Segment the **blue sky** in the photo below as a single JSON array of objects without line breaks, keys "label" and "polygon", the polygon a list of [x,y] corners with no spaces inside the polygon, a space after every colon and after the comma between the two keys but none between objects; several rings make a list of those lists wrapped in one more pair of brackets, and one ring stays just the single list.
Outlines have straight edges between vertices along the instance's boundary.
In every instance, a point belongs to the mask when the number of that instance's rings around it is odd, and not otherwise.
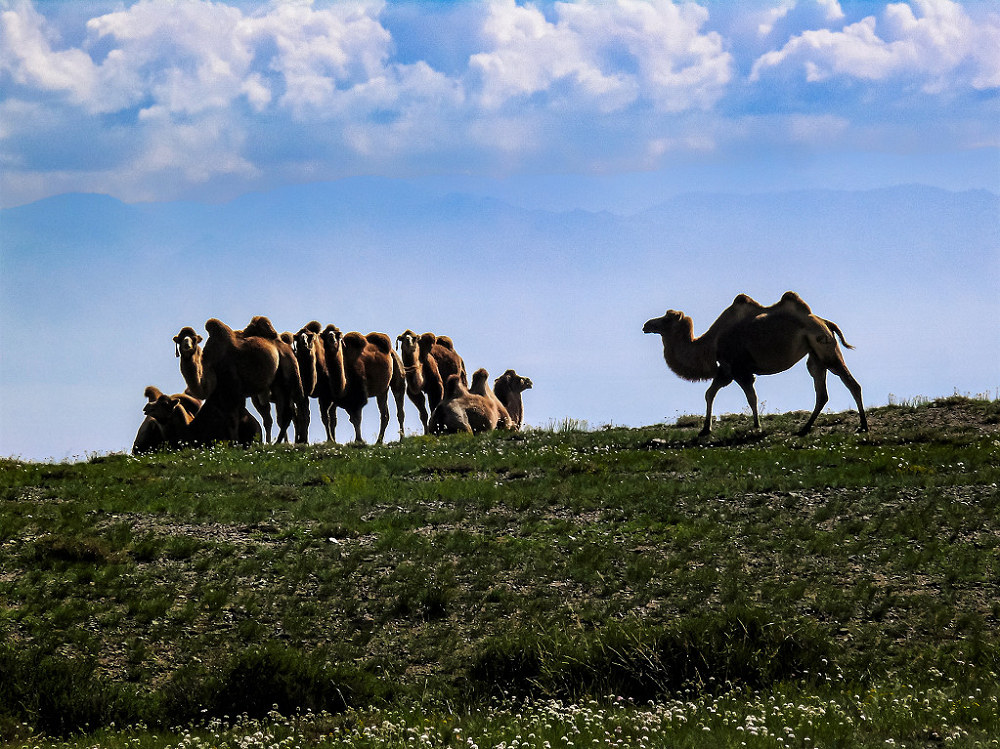
[{"label": "blue sky", "polygon": [[[0,454],[44,459],[128,448],[146,383],[181,389],[169,336],[214,315],[238,327],[252,314],[271,314],[279,328],[296,328],[313,318],[363,330],[434,329],[462,340],[472,366],[534,368],[530,424],[568,416],[592,422],[647,423],[701,409],[703,389],[667,373],[654,340],[637,335],[620,341],[627,392],[598,404],[591,394],[606,372],[567,340],[624,336],[670,306],[693,314],[697,333],[740,291],[770,302],[791,287],[860,341],[856,374],[877,405],[891,392],[900,397],[998,389],[998,318],[1000,151],[1000,7],[991,1],[840,2],[836,0],[523,2],[272,2],[0,0]],[[645,214],[693,192],[714,195],[709,226],[676,232]],[[143,356],[88,359],[84,344],[69,353],[31,343],[69,333],[82,343],[98,323],[115,352],[138,346]],[[807,408],[812,385],[803,371],[759,391],[772,408]],[[380,286],[363,292],[335,280],[344,266],[363,272],[365,257],[381,257]],[[67,398],[107,412],[101,423],[55,426]],[[252,290],[205,275],[225,260],[257,271]],[[769,218],[742,225],[747,214],[724,209],[738,195],[764,195]],[[782,193],[813,190],[799,206],[808,220],[781,219]],[[518,248],[508,268],[483,261],[507,239],[538,245]],[[933,322],[913,327],[899,310],[911,302]],[[871,212],[821,191],[866,195]],[[880,191],[902,185],[925,185],[954,194]],[[960,223],[949,231],[923,222],[920,212]],[[472,263],[483,284],[462,284],[462,263]],[[321,220],[324,201],[335,201],[341,223]],[[416,206],[432,214],[406,224],[395,219]],[[538,332],[517,345],[508,342],[526,324]],[[832,407],[848,408],[849,401],[834,382]],[[737,393],[720,399],[723,410],[744,407]],[[433,294],[441,274],[454,281],[447,294]],[[769,253],[763,273],[746,249]],[[283,268],[275,259],[288,256],[309,267]],[[121,203],[93,203],[78,194],[104,195]]]}]

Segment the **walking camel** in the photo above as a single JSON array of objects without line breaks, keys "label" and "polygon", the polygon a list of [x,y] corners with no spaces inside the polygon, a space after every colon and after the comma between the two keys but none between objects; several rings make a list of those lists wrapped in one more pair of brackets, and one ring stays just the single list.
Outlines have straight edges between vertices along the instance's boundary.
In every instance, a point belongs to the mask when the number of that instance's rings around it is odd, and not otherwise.
[{"label": "walking camel", "polygon": [[786,292],[777,303],[766,308],[745,294],[739,295],[702,336],[694,339],[692,318],[670,309],[661,317],[648,320],[643,327],[643,332],[660,334],[663,345],[664,358],[669,368],[681,377],[690,381],[711,380],[706,396],[706,418],[700,434],[705,437],[711,430],[713,401],[718,391],[735,381],[744,391],[753,415],[754,428],[760,429],[757,398],[754,385],[756,375],[776,374],[789,369],[804,357],[808,357],[807,367],[814,380],[816,399],[814,410],[798,434],[807,434],[828,400],[826,373],[831,371],[842,380],[857,404],[860,421],[859,431],[868,431],[868,424],[860,386],[848,369],[837,341],[852,349],[835,323],[812,314],[807,304],[795,292]]}]

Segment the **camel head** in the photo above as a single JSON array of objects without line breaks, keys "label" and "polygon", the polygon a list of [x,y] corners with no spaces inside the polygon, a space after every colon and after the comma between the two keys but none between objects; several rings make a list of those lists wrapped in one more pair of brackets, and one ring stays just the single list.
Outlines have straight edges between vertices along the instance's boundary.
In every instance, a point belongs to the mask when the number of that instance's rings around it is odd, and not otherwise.
[{"label": "camel head", "polygon": [[343,335],[339,328],[329,323],[322,333],[321,338],[328,353],[334,353],[339,350]]},{"label": "camel head", "polygon": [[426,356],[431,350],[434,345],[437,341],[437,337],[433,333],[427,332],[419,336],[418,343],[421,353]]},{"label": "camel head", "polygon": [[197,350],[198,346],[203,339],[200,335],[195,332],[193,328],[189,326],[185,326],[173,339],[175,346],[175,357],[190,356]]},{"label": "camel head", "polygon": [[310,356],[314,351],[318,334],[307,328],[303,328],[295,334],[292,345],[294,352],[298,355]]},{"label": "camel head", "polygon": [[533,387],[533,383],[529,378],[518,375],[514,369],[507,369],[495,382],[495,387],[502,382],[503,386],[514,392],[522,392]]},{"label": "camel head", "polygon": [[678,324],[682,323],[685,318],[684,314],[678,311],[672,310],[668,310],[662,317],[650,319],[644,323],[643,330],[644,334],[663,334],[671,332]]},{"label": "camel head", "polygon": [[415,352],[417,350],[419,337],[416,333],[409,329],[408,329],[398,336],[396,340],[396,347],[404,353],[410,354]]}]

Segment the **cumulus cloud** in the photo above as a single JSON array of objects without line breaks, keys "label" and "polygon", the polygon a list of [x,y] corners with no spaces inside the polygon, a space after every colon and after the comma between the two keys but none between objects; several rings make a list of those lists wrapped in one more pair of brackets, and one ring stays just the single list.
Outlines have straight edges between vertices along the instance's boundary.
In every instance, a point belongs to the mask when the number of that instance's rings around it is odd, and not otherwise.
[{"label": "cumulus cloud", "polygon": [[[764,117],[796,76],[805,87],[839,77],[865,82],[897,80],[929,97],[962,88],[982,91],[1000,87],[1000,19],[987,11],[972,19],[964,6],[945,0],[886,4],[879,15],[847,17],[839,0],[781,0],[768,11],[723,10],[746,14],[726,32],[712,26],[720,7],[673,0],[489,0],[457,6],[393,6],[390,1],[292,2],[181,0],[107,0],[107,13],[58,12],[62,5],[8,0],[0,13],[0,177],[8,205],[68,189],[109,191],[129,201],[211,193],[221,185],[235,193],[301,178],[328,179],[363,173],[406,175],[437,170],[548,170],[564,172],[656,167],[674,154],[707,152],[745,116]],[[805,112],[786,133],[791,143],[848,135],[852,122],[837,100]],[[443,28],[464,30],[435,68],[427,45],[412,42],[423,31],[431,39]],[[753,51],[737,63],[732,50],[751,36]],[[745,40],[730,35],[747,28]]]},{"label": "cumulus cloud", "polygon": [[549,21],[537,6],[519,6],[513,0],[492,2],[483,33],[491,49],[471,56],[470,68],[481,75],[480,101],[488,108],[495,108],[513,99],[520,100],[540,92],[551,92],[564,83],[578,102],[592,103],[599,112],[614,112],[644,98],[667,112],[710,107],[721,97],[732,75],[732,61],[718,33],[701,31],[709,15],[705,9],[693,4],[676,5],[668,0],[620,0],[616,3],[556,3],[553,7],[554,20]]},{"label": "cumulus cloud", "polygon": [[913,0],[913,5],[893,3],[887,5],[880,21],[874,16],[868,16],[839,30],[823,29],[807,30],[789,40],[782,48],[765,53],[754,63],[750,76],[751,81],[758,81],[770,72],[784,70],[803,71],[808,82],[821,82],[837,76],[876,81],[899,77],[921,80],[924,91],[932,94],[957,85],[983,90],[1000,86],[1000,21],[995,15],[974,21],[960,4],[947,0]]}]

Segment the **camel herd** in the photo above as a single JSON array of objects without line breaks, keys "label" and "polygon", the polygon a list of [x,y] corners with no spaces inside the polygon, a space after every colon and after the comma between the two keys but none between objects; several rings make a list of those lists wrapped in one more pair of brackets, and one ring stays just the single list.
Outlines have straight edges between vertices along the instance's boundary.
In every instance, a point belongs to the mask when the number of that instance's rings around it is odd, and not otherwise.
[{"label": "camel herd", "polygon": [[[424,433],[480,432],[495,429],[519,430],[524,419],[521,393],[533,384],[510,368],[489,387],[486,369],[474,371],[470,387],[465,366],[450,337],[408,330],[397,337],[398,354],[385,333],[342,333],[338,327],[313,321],[294,334],[279,334],[267,317],[257,316],[242,330],[234,330],[216,318],[206,321],[207,340],[190,327],[183,327],[173,340],[187,390],[167,396],[154,386],[146,387],[144,414],[132,451],[139,454],[164,447],[195,446],[225,441],[244,445],[263,440],[271,441],[275,419],[278,427],[277,442],[286,442],[291,425],[296,443],[308,443],[311,398],[317,400],[327,441],[335,441],[338,408],[347,412],[358,442],[363,442],[361,432],[362,412],[369,399],[375,397],[381,417],[377,442],[382,443],[390,419],[388,404],[390,393],[395,401],[400,437],[404,436],[404,393],[418,409]],[[247,397],[261,417],[263,427],[245,406]]]},{"label": "camel herd", "polygon": [[[310,322],[295,334],[278,334],[269,319],[258,315],[243,330],[234,330],[215,318],[206,321],[207,341],[191,327],[185,327],[173,338],[186,392],[168,396],[151,386],[146,388],[145,418],[136,437],[133,452],[144,452],[164,446],[201,445],[224,441],[246,445],[272,436],[271,402],[275,407],[279,442],[288,441],[288,428],[293,425],[296,443],[308,443],[311,397],[317,400],[327,441],[335,441],[338,408],[347,412],[359,443],[363,407],[374,396],[381,416],[377,442],[382,443],[389,420],[389,395],[395,400],[400,438],[404,432],[404,394],[416,405],[425,434],[520,429],[523,421],[522,391],[532,387],[532,381],[509,369],[489,386],[486,369],[475,370],[470,386],[464,362],[449,337],[407,330],[396,338],[397,353],[386,333],[342,333],[336,326]],[[837,324],[815,315],[800,297],[790,290],[776,303],[767,307],[740,293],[704,334],[695,339],[691,318],[673,309],[644,323],[643,332],[661,335],[664,359],[672,372],[689,381],[710,380],[702,437],[711,432],[713,402],[718,391],[734,381],[745,391],[756,430],[760,427],[754,377],[783,372],[805,357],[817,393],[814,409],[799,434],[808,433],[828,400],[826,373],[831,371],[842,380],[857,404],[861,431],[869,429],[860,386],[848,369],[837,341],[850,348]],[[245,407],[248,397],[262,418],[264,429]]]}]

